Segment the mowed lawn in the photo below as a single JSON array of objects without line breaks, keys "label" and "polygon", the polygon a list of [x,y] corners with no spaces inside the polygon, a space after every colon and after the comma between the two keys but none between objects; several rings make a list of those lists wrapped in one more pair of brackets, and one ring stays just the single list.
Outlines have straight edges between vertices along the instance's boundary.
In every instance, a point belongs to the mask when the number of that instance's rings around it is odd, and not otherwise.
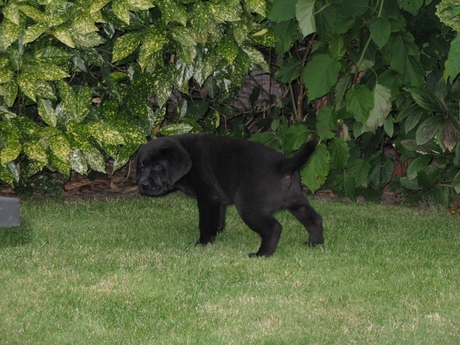
[{"label": "mowed lawn", "polygon": [[198,217],[195,201],[179,193],[161,198],[132,197],[121,199],[92,199],[26,200],[21,203],[22,226],[18,228],[0,229],[0,344],[321,344],[460,344],[460,217],[443,212],[425,211],[414,208],[381,206],[370,204],[351,204],[313,200],[312,204],[323,217],[326,243],[321,247],[309,248],[302,245],[308,238],[305,230],[289,213],[280,212],[277,217],[283,225],[283,232],[277,252],[272,258],[250,259],[247,254],[256,250],[260,243],[258,236],[246,227],[233,207],[229,208],[226,231],[219,236],[214,245],[199,248],[192,245],[198,238]]}]

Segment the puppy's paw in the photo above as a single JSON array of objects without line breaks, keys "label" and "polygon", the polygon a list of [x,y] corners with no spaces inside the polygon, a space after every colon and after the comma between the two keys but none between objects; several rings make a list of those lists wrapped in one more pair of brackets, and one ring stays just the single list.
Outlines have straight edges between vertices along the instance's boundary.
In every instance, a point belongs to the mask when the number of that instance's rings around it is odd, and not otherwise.
[{"label": "puppy's paw", "polygon": [[263,258],[270,257],[271,255],[255,253],[250,253],[248,254],[249,258]]},{"label": "puppy's paw", "polygon": [[214,235],[213,237],[203,240],[201,240],[201,239],[195,242],[195,246],[205,246],[209,244],[213,244],[213,241],[214,243],[216,237]]},{"label": "puppy's paw", "polygon": [[305,245],[309,247],[316,247],[316,246],[324,244],[324,241],[316,242],[307,241],[306,243],[305,241]]}]

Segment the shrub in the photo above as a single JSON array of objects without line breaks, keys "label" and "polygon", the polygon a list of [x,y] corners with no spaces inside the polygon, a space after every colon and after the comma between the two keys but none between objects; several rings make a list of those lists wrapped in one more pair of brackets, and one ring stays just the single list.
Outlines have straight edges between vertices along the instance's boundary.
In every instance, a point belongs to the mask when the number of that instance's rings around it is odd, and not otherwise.
[{"label": "shrub", "polygon": [[[258,0],[247,1],[243,4],[234,0],[210,2],[199,1],[145,0],[120,1],[116,0],[88,0],[43,2],[32,1],[10,1],[0,7],[3,18],[0,28],[0,180],[14,185],[45,169],[58,172],[68,178],[72,170],[82,174],[92,171],[105,172],[105,162],[111,157],[114,161],[114,171],[123,166],[152,132],[163,122],[161,132],[165,134],[204,129],[196,123],[210,113],[205,125],[214,129],[220,124],[220,113],[210,108],[208,102],[178,103],[178,123],[166,118],[167,103],[173,90],[178,90],[181,94],[206,93],[212,99],[229,97],[242,85],[249,69],[269,69],[263,56],[253,45],[264,40],[264,30],[258,19],[266,16],[267,2]],[[217,89],[222,90],[221,95],[217,95]]]}]

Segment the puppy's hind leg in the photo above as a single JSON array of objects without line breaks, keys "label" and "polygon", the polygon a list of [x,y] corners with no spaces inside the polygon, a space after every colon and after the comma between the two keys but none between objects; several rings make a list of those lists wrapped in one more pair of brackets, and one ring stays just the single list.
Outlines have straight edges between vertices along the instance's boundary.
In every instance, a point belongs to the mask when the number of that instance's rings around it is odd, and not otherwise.
[{"label": "puppy's hind leg", "polygon": [[279,222],[271,215],[250,214],[244,213],[240,213],[240,215],[243,220],[252,230],[256,232],[260,235],[262,241],[259,250],[255,253],[250,253],[249,256],[252,257],[271,256],[275,251],[277,247],[281,234],[282,228]]},{"label": "puppy's hind leg", "polygon": [[307,230],[309,234],[309,241],[305,243],[310,246],[315,246],[324,243],[323,231],[322,218],[309,204],[306,198],[303,198],[302,202],[295,204],[288,209],[296,218]]}]

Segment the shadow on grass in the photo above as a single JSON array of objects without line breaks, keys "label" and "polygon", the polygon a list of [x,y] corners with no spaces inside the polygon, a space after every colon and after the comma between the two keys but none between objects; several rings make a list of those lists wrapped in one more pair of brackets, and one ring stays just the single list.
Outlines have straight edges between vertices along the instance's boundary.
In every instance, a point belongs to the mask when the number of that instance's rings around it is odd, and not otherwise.
[{"label": "shadow on grass", "polygon": [[26,244],[30,242],[32,237],[32,230],[29,224],[25,221],[21,221],[21,225],[13,227],[0,228],[0,248],[21,246]]}]

